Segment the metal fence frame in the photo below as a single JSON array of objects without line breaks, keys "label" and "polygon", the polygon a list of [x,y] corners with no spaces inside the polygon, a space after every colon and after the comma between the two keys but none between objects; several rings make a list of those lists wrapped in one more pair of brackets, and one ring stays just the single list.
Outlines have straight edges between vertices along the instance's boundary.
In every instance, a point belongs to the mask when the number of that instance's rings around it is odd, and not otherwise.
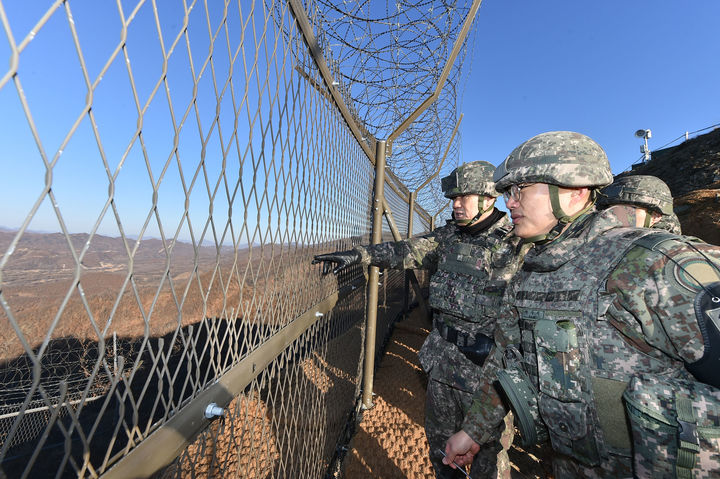
[{"label": "metal fence frame", "polygon": [[[248,349],[242,358],[227,367],[209,383],[200,381],[190,386],[198,387],[178,406],[171,406],[158,422],[133,435],[126,446],[113,454],[108,450],[102,463],[78,462],[67,451],[63,465],[80,477],[148,477],[154,474],[166,476],[183,476],[177,461],[190,457],[189,446],[203,440],[218,423],[218,412],[224,411],[251,387],[273,377],[268,371],[280,368],[292,360],[285,357],[304,335],[332,316],[338,303],[357,295],[366,283],[364,352],[360,359],[364,362],[362,397],[356,396],[357,403],[345,405],[348,411],[372,407],[372,385],[377,344],[388,334],[393,319],[407,307],[410,294],[422,304],[421,283],[411,271],[405,279],[405,294],[394,301],[395,306],[383,314],[384,327],[378,328],[379,284],[392,284],[401,291],[399,276],[381,275],[378,267],[370,267],[366,278],[357,274],[338,282],[338,288],[267,337],[259,346]],[[314,36],[312,25],[300,0],[288,0],[287,5],[311,57],[322,85],[310,74],[300,68],[295,68],[336,110],[355,141],[374,168],[373,197],[368,199],[372,217],[371,244],[392,238],[397,240],[434,227],[435,216],[428,214],[415,201],[418,190],[410,193],[385,165],[385,156],[391,154],[392,143],[439,95],[482,1],[475,0],[434,92],[385,140],[374,140],[356,120],[345,102]],[[44,397],[42,409],[50,414],[48,422],[61,428],[66,437],[65,448],[69,450],[72,434],[79,434],[87,457],[93,431],[85,432],[73,407],[103,398],[89,395],[90,384],[79,399],[70,399],[66,381],[60,379],[58,398]],[[183,331],[176,330],[172,346],[159,339],[156,353],[150,348],[153,366],[149,376],[157,376],[159,381],[172,377],[172,369],[162,352],[168,347],[179,347],[187,356],[200,355],[197,335],[203,326],[211,336],[213,326],[208,324],[189,329],[189,334],[181,340],[175,338]],[[129,362],[133,359],[115,356],[115,363],[106,376],[112,394],[122,398],[120,405],[127,403],[128,393],[119,393],[128,372],[137,370]],[[20,58],[31,39],[17,44],[11,42],[11,61],[9,69],[0,79],[0,90],[15,81],[22,92],[17,76],[21,68]],[[39,205],[38,201],[0,260],[0,296],[2,292],[4,271]],[[20,408],[8,434],[16,434],[24,416],[32,414],[29,395]],[[41,28],[55,12],[64,7],[70,12],[68,3],[57,0],[36,25]],[[39,370],[42,353],[26,345],[26,350],[35,371]],[[15,329],[21,331],[11,306],[0,297],[6,315]],[[89,94],[81,118],[92,113],[94,87],[88,82]],[[40,460],[43,442],[49,434],[47,429],[29,460],[30,464]],[[77,263],[76,284],[81,287],[81,264],[86,248],[74,256]],[[9,31],[11,26],[0,1],[0,23]],[[391,211],[389,196],[405,204],[401,211]],[[104,357],[109,349],[102,339],[98,344],[98,358]],[[97,377],[104,364],[98,359],[94,366],[93,378]],[[38,387],[41,377],[35,372],[33,390],[46,394]],[[52,179],[48,177],[44,194],[52,195]],[[59,154],[51,161],[45,160],[47,170],[51,173]],[[3,444],[0,462],[13,445]],[[64,427],[59,418],[64,415],[71,417]],[[121,32],[125,36],[134,11]],[[149,339],[146,335],[140,348],[145,348]],[[76,124],[68,135],[66,143],[75,132]],[[64,234],[70,244],[70,233],[64,229]],[[25,106],[33,130],[32,117]],[[402,220],[399,228],[395,221],[396,217]],[[116,54],[124,48],[122,40]],[[110,200],[104,210],[113,206]],[[451,143],[459,126],[458,120]],[[138,134],[143,128],[138,121]],[[300,349],[312,347],[300,344]],[[175,467],[162,471],[173,463]],[[87,240],[89,245],[95,233]]]}]

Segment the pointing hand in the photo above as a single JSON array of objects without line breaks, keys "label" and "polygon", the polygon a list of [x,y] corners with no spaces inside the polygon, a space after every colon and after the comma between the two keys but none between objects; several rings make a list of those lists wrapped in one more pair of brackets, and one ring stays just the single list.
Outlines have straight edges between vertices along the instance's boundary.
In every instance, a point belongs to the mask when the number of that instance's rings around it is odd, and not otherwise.
[{"label": "pointing hand", "polygon": [[322,263],[322,275],[328,274],[331,271],[335,274],[351,265],[359,264],[361,260],[361,256],[359,252],[355,250],[349,250],[345,251],[342,251],[314,256],[312,264]]}]

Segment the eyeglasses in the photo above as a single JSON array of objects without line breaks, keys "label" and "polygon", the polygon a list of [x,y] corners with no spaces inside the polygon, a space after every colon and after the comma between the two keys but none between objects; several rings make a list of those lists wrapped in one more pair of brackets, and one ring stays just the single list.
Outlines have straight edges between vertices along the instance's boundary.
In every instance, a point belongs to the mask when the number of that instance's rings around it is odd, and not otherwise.
[{"label": "eyeglasses", "polygon": [[526,183],[524,184],[515,184],[511,185],[508,189],[503,192],[503,196],[506,202],[512,198],[515,201],[520,201],[521,195],[522,190],[528,187],[532,186],[537,183]]}]

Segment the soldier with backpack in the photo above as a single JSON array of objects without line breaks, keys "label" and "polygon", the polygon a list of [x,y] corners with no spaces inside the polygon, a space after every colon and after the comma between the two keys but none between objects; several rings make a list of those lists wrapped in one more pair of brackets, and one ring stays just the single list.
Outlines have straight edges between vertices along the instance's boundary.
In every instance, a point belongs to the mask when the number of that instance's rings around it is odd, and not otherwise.
[{"label": "soldier with backpack", "polygon": [[595,212],[596,191],[613,181],[606,154],[595,141],[579,133],[559,131],[540,134],[519,145],[495,171],[496,188],[503,193],[514,224],[514,234],[532,245],[520,270],[507,287],[504,301],[507,314],[501,315],[496,328],[495,348],[486,361],[468,418],[481,426],[473,437],[460,430],[446,443],[446,464],[467,462],[511,406],[524,444],[549,443],[554,451],[553,467],[556,478],[720,477],[720,260],[720,247],[663,231],[636,227],[634,207],[620,204]]}]

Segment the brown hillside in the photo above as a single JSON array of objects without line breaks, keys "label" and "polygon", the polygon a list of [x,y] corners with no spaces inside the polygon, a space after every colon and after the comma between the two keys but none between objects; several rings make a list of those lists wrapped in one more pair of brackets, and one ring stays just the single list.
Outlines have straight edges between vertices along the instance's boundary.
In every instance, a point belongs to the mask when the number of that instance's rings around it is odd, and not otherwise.
[{"label": "brown hillside", "polygon": [[674,204],[674,208],[677,215],[680,220],[684,234],[698,237],[708,242],[716,245],[720,245],[720,183],[716,183],[710,188],[697,190],[675,199]]},{"label": "brown hillside", "polygon": [[[264,321],[273,315],[261,314],[276,308],[281,296],[287,315],[296,313],[304,293],[300,287],[293,296],[283,292],[283,285],[290,284],[289,278],[303,278],[311,267],[306,258],[298,258],[292,248],[269,245],[235,250],[227,247],[197,246],[180,242],[172,244],[149,238],[136,245],[135,241],[95,235],[84,252],[90,236],[83,234],[62,235],[25,232],[0,271],[1,294],[7,309],[0,308],[0,361],[6,361],[27,352],[23,340],[32,348],[38,347],[52,330],[49,339],[72,337],[78,340],[98,341],[98,333],[136,338],[145,336],[159,337],[182,326],[198,323],[207,317],[242,317],[248,321]],[[5,253],[18,233],[0,229],[0,252]],[[272,262],[266,261],[274,247],[276,259]],[[7,311],[11,311],[12,323]]]}]

